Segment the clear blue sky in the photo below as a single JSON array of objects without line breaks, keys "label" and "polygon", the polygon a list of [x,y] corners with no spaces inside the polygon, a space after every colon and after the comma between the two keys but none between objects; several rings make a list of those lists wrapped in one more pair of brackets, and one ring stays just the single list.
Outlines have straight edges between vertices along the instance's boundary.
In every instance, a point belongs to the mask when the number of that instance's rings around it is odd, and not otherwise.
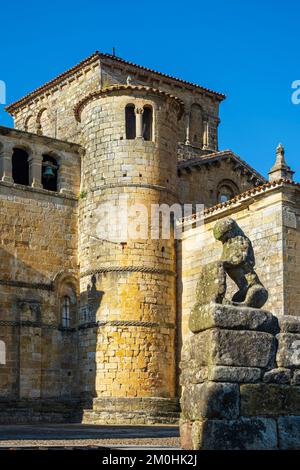
[{"label": "clear blue sky", "polygon": [[[29,1],[2,2],[1,6],[0,51],[0,79],[7,83],[7,103],[12,102],[75,64],[96,50],[110,53],[115,46],[117,56],[225,93],[228,99],[221,105],[220,149],[231,148],[265,175],[273,163],[276,145],[281,141],[285,147],[287,161],[297,172],[296,178],[300,179],[300,143],[298,138],[300,127],[300,107],[291,103],[291,83],[295,80],[300,80],[300,47],[299,34],[300,2],[296,0],[227,0],[201,1],[155,0],[149,1],[137,0],[89,1],[84,2],[56,0],[51,2]],[[1,104],[0,109],[0,124],[10,126],[12,122]]]}]

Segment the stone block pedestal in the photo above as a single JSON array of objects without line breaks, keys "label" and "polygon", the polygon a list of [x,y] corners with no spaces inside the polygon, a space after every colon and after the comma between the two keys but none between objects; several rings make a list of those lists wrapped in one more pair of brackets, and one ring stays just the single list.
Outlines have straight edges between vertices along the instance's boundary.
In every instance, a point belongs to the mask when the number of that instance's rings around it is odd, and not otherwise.
[{"label": "stone block pedestal", "polygon": [[280,321],[270,313],[259,309],[237,307],[210,303],[193,310],[190,319],[190,329],[194,332],[183,348],[181,366],[181,386],[182,384],[180,431],[182,448],[191,450],[286,449],[300,449],[300,361],[296,353],[300,332],[300,318]]}]

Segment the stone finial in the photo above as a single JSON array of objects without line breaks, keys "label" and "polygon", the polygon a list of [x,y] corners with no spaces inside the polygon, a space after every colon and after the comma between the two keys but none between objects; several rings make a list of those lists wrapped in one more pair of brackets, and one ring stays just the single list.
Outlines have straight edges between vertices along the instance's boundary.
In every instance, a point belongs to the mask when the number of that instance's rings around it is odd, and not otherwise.
[{"label": "stone finial", "polygon": [[269,175],[269,181],[273,181],[281,179],[292,180],[293,178],[294,171],[288,166],[285,160],[285,152],[283,147],[281,143],[277,146],[276,153],[276,158],[275,163],[268,173]]}]

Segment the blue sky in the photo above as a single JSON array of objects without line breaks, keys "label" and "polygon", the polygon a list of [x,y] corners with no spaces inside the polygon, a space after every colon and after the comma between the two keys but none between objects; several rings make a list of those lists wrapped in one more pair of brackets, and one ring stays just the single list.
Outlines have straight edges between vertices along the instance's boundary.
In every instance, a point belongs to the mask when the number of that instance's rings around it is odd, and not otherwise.
[{"label": "blue sky", "polygon": [[[221,105],[220,149],[230,148],[265,175],[273,163],[276,145],[281,141],[285,147],[287,162],[297,171],[296,178],[300,179],[300,143],[298,138],[300,127],[300,105],[291,104],[292,82],[300,79],[299,60],[300,51],[299,34],[300,3],[296,0],[259,0],[195,1],[119,1],[55,1],[50,2],[30,1],[3,2],[1,6],[0,51],[0,80],[5,80],[7,87],[7,103],[12,102],[78,62],[96,50],[111,53],[114,46],[118,57],[176,76],[225,93],[228,99]],[[0,124],[12,127],[12,120],[0,105]]]}]

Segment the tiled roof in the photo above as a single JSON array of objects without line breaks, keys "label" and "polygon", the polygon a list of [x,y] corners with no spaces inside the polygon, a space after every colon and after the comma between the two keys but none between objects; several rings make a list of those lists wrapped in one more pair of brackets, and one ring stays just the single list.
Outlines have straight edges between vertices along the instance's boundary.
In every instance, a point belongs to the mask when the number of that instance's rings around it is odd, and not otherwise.
[{"label": "tiled roof", "polygon": [[244,192],[237,195],[233,198],[227,201],[213,206],[205,209],[203,213],[196,213],[191,216],[186,217],[181,219],[181,223],[193,223],[200,217],[207,216],[212,215],[223,209],[228,208],[241,201],[246,199],[263,193],[268,190],[273,189],[277,187],[289,186],[293,187],[300,188],[300,184],[291,180],[284,179],[280,179],[275,181],[265,183],[259,186],[254,187]]},{"label": "tiled roof", "polygon": [[82,110],[86,103],[99,97],[116,92],[124,90],[133,91],[141,91],[159,95],[166,97],[173,100],[178,103],[180,111],[179,114],[179,118],[183,114],[184,108],[184,104],[182,100],[175,96],[161,90],[152,88],[150,87],[134,85],[114,85],[109,87],[98,90],[88,95],[78,103],[76,105],[74,108],[75,117],[78,122],[80,122],[80,115]]},{"label": "tiled roof", "polygon": [[183,170],[187,168],[198,167],[210,163],[212,163],[221,159],[231,159],[235,161],[245,170],[252,174],[258,179],[260,183],[266,182],[266,179],[258,172],[246,162],[233,152],[229,148],[227,150],[216,152],[190,159],[180,161],[178,165],[178,171]]},{"label": "tiled roof", "polygon": [[225,95],[193,83],[148,68],[109,54],[103,53],[96,51],[96,52],[63,73],[34,90],[20,99],[9,105],[5,109],[10,113],[12,113],[27,102],[33,98],[47,90],[48,90],[57,85],[65,79],[71,76],[86,66],[102,58],[107,59],[137,68],[146,72],[160,76],[176,82],[185,86],[191,87],[196,89],[213,95],[221,101],[225,99]]},{"label": "tiled roof", "polygon": [[213,213],[220,209],[222,209],[232,205],[248,197],[250,197],[260,193],[262,193],[269,189],[282,186],[287,185],[295,187],[300,188],[300,184],[291,180],[284,179],[280,179],[271,182],[267,182],[262,185],[257,186],[237,195],[233,198],[223,203],[220,203],[212,207],[208,208],[204,210],[204,215],[208,215]]},{"label": "tiled roof", "polygon": [[111,54],[99,53],[100,57],[105,58],[111,59],[140,69],[150,73],[158,75],[169,79],[174,80],[185,85],[207,92],[214,95],[218,97],[221,101],[225,99],[226,97],[224,94],[217,92],[199,85],[167,74],[142,66],[112,55]]}]

